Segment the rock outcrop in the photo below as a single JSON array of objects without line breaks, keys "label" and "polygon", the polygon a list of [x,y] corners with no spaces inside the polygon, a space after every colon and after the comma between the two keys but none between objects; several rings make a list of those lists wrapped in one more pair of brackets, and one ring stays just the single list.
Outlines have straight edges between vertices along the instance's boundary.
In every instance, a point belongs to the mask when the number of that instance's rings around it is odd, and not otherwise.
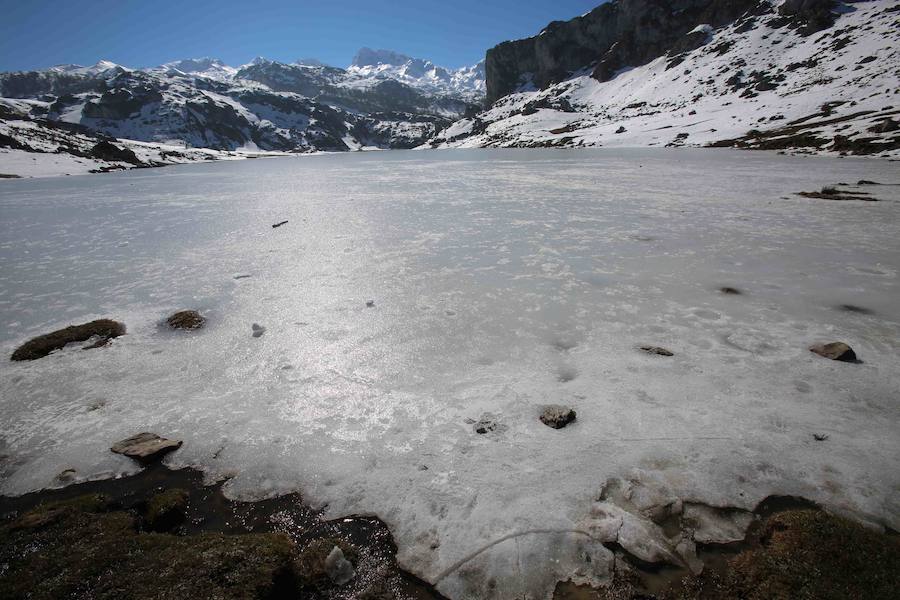
[{"label": "rock outcrop", "polygon": [[615,0],[599,6],[583,16],[567,21],[552,22],[537,36],[521,40],[505,42],[487,51],[485,67],[488,103],[515,91],[521,84],[530,83],[524,79],[530,75],[532,84],[540,88],[561,81],[577,71],[593,65],[593,76],[600,81],[607,81],[621,68],[643,64],[671,49],[701,23],[716,27],[732,21],[757,5],[758,0]]},{"label": "rock outcrop", "polygon": [[126,329],[124,324],[108,319],[100,319],[88,323],[71,326],[33,338],[15,350],[11,357],[13,361],[35,360],[46,356],[55,350],[59,350],[71,343],[87,341],[96,338],[95,342],[83,348],[89,349],[103,346],[111,339],[125,334]]}]

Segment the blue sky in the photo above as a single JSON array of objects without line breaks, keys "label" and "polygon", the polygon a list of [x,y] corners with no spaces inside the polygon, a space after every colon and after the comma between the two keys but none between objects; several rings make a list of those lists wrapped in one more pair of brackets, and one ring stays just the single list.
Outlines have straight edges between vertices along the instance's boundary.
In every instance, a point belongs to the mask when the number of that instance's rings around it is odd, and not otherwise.
[{"label": "blue sky", "polygon": [[0,71],[36,69],[62,63],[93,64],[102,58],[133,67],[154,66],[174,59],[213,56],[233,65],[244,64],[258,55],[289,62],[299,58],[316,58],[337,66],[346,66],[360,46],[391,49],[453,68],[481,60],[485,50],[501,41],[534,35],[551,20],[564,20],[582,14],[599,4],[602,0],[317,0],[289,0],[247,2],[195,0],[0,0]]}]

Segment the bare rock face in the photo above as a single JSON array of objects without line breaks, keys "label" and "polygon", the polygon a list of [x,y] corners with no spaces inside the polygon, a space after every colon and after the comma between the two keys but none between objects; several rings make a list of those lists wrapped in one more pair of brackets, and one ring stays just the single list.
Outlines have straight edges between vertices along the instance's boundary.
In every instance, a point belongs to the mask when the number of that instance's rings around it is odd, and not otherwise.
[{"label": "bare rock face", "polygon": [[98,341],[84,348],[89,349],[104,346],[110,339],[126,334],[125,324],[109,319],[100,319],[88,323],[72,326],[33,338],[15,350],[11,357],[13,361],[35,360],[46,356],[52,352],[63,348],[70,343],[86,341],[97,336]]},{"label": "bare rock face", "polygon": [[114,444],[110,449],[112,452],[130,457],[143,464],[147,464],[158,460],[168,453],[180,448],[183,442],[165,439],[153,433],[143,432]]},{"label": "bare rock face", "polygon": [[488,104],[512,92],[522,83],[521,78],[526,73],[532,74],[534,83],[539,89],[564,79],[572,72],[596,63],[593,76],[600,81],[609,80],[620,68],[644,64],[670,50],[677,52],[684,47],[694,47],[706,37],[688,35],[700,24],[718,27],[734,20],[758,5],[757,0],[621,0],[603,4],[583,16],[565,22],[559,21],[549,24],[538,36],[500,44],[487,52],[485,67]]},{"label": "bare rock face", "polygon": [[181,329],[192,330],[201,328],[205,322],[205,318],[196,311],[192,310],[186,310],[177,312],[167,318],[167,324],[174,329]]},{"label": "bare rock face", "polygon": [[576,412],[570,408],[560,405],[550,405],[545,408],[540,416],[540,420],[546,425],[555,429],[560,429],[566,426],[570,423],[576,421]]},{"label": "bare rock face", "polygon": [[831,10],[837,3],[833,0],[786,0],[778,9],[779,15],[786,18],[789,26],[797,29],[801,35],[807,36],[830,27],[834,24],[835,16]]},{"label": "bare rock face", "polygon": [[99,159],[114,162],[124,162],[136,165],[142,164],[133,151],[127,148],[119,147],[106,140],[97,143],[90,151],[91,156]]},{"label": "bare rock face", "polygon": [[857,359],[856,354],[850,346],[842,342],[830,342],[832,343],[818,344],[809,347],[810,351],[829,359],[845,362],[855,362]]}]

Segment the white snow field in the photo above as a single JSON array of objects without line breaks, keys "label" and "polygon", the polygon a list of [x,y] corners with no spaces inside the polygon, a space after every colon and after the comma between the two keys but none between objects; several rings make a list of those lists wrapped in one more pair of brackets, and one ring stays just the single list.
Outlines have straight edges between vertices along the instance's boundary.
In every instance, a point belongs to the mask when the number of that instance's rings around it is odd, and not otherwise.
[{"label": "white snow field", "polygon": [[[331,518],[354,513],[375,513],[391,527],[401,564],[453,599],[544,597],[558,579],[601,582],[613,563],[610,541],[648,562],[692,562],[692,541],[733,536],[734,523],[710,521],[682,537],[668,538],[646,515],[655,506],[705,513],[702,503],[748,509],[771,494],[801,495],[874,525],[900,529],[900,170],[895,162],[697,149],[473,150],[316,156],[212,163],[79,177],[0,181],[0,494],[16,494],[56,485],[56,474],[73,467],[82,480],[133,473],[139,466],[109,451],[111,443],[145,430],[185,441],[166,463],[201,468],[233,497],[252,499],[296,490]],[[13,348],[35,335],[104,316],[126,322],[128,334],[97,350],[66,349],[33,362],[9,362]],[[793,195],[842,182],[881,201],[822,201]],[[210,318],[202,331],[176,334],[160,326],[167,315],[191,307]],[[862,363],[832,362],[807,351],[810,344],[839,340],[852,345]],[[563,404],[577,410],[577,421],[556,431],[537,419],[545,404]],[[489,412],[501,427],[481,436],[471,423]],[[665,346],[674,357],[651,356],[637,349],[644,344]],[[722,294],[721,286],[738,287],[742,295]],[[870,314],[839,309],[843,304],[868,309]],[[854,185],[862,179],[893,185]]]}]

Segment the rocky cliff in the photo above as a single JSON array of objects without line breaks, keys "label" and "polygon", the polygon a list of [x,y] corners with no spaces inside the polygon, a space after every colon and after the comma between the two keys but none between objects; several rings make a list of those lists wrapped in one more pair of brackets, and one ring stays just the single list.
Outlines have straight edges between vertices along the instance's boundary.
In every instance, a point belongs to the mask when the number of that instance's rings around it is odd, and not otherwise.
[{"label": "rocky cliff", "polygon": [[[541,88],[563,80],[580,70],[590,68],[594,77],[601,82],[609,80],[620,69],[641,65],[671,50],[686,51],[697,47],[706,36],[693,30],[701,23],[716,28],[731,22],[749,11],[764,10],[758,0],[614,0],[598,7],[586,14],[568,21],[554,21],[537,35],[526,39],[501,43],[487,52],[485,68],[488,103],[492,102],[528,84]],[[830,25],[832,0],[789,0],[784,7],[787,18],[803,21],[810,31]]]}]

